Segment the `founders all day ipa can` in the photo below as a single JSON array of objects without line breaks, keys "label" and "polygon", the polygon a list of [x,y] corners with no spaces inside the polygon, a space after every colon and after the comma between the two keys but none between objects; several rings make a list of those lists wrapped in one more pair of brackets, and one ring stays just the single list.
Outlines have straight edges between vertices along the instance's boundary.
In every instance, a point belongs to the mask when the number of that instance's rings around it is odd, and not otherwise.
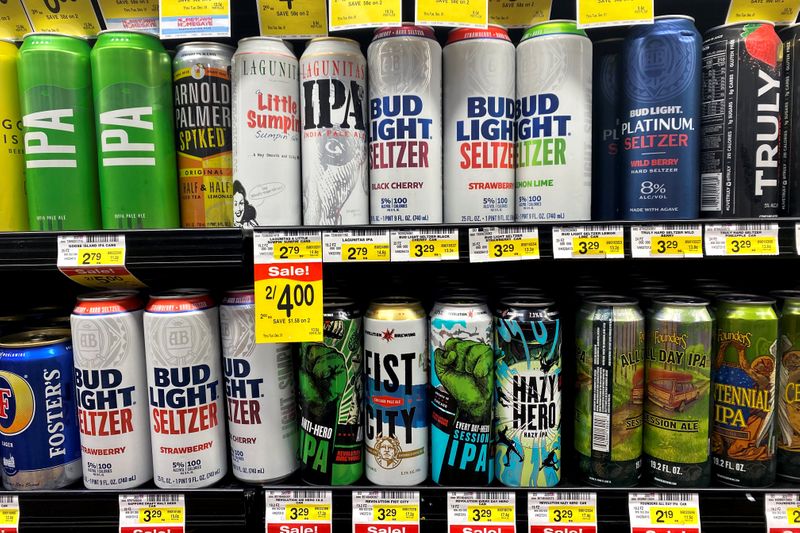
[{"label": "founders all day ipa can", "polygon": [[777,428],[778,443],[777,458],[777,472],[778,476],[796,481],[800,480],[800,291],[785,291],[783,295],[783,303],[779,310],[778,377],[777,407],[778,411]]},{"label": "founders all day ipa can", "polygon": [[0,231],[20,231],[29,229],[27,206],[27,198],[25,192],[25,163],[23,145],[22,120],[20,109],[17,67],[18,49],[13,42],[0,40],[0,80],[2,80],[2,91],[0,91],[0,168],[4,169],[0,177],[0,189],[3,193],[0,197]]}]

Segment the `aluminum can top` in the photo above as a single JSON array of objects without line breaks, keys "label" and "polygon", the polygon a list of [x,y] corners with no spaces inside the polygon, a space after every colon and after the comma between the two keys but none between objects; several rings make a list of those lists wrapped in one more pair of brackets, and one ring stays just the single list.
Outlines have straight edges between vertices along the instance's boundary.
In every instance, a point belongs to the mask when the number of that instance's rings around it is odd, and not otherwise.
[{"label": "aluminum can top", "polygon": [[153,34],[145,32],[125,30],[103,30],[98,35],[98,39],[93,50],[109,48],[141,49],[150,51],[165,52],[165,48],[157,36]]},{"label": "aluminum can top", "polygon": [[741,22],[736,22],[727,24],[719,25],[711,28],[705,32],[706,35],[719,30],[729,28],[743,27],[747,25],[760,24],[770,25],[774,27],[775,23],[771,21],[763,20],[755,20],[751,21]]},{"label": "aluminum can top", "polygon": [[255,303],[254,289],[252,285],[229,290],[224,293],[221,303],[224,305],[250,305]]},{"label": "aluminum can top", "polygon": [[198,311],[214,307],[214,302],[207,290],[203,289],[177,289],[158,293],[151,295],[150,300],[147,305],[146,311],[152,313],[176,313]]},{"label": "aluminum can top", "polygon": [[720,295],[717,299],[718,303],[723,303],[728,305],[741,306],[772,306],[776,303],[774,299],[752,294],[730,293],[728,294]]},{"label": "aluminum can top", "polygon": [[486,305],[485,299],[480,296],[476,296],[471,294],[466,294],[462,295],[457,294],[453,295],[449,295],[438,298],[435,304],[436,307],[472,307],[476,306],[483,307]]},{"label": "aluminum can top", "polygon": [[662,15],[654,17],[654,20],[656,23],[660,21],[666,21],[680,19],[691,21],[693,23],[695,23],[695,18],[687,15],[673,14],[669,14],[665,15]]},{"label": "aluminum can top", "polygon": [[501,306],[505,306],[513,308],[527,309],[544,308],[555,306],[555,301],[549,298],[543,296],[529,295],[522,295],[518,296],[511,296],[502,298],[499,302]]},{"label": "aluminum can top", "polygon": [[[352,39],[340,37],[317,37],[308,41],[303,55],[314,53],[318,52],[317,47],[326,45],[326,44],[334,46],[338,45],[343,47],[342,51],[346,50],[354,53],[361,54],[361,49],[359,43]],[[330,49],[325,52],[331,53]]]},{"label": "aluminum can top", "polygon": [[293,47],[291,43],[276,37],[268,37],[257,36],[244,38],[238,41],[238,47],[235,54],[248,53],[285,52],[291,53],[294,57]]},{"label": "aluminum can top", "polygon": [[788,290],[777,290],[769,292],[769,296],[773,298],[778,301],[800,301],[800,290],[792,289]]},{"label": "aluminum can top", "polygon": [[403,23],[403,25],[398,27],[386,27],[376,28],[372,41],[376,41],[382,39],[392,37],[418,37],[427,38],[435,41],[436,39],[434,29],[428,26],[416,25],[412,23]]},{"label": "aluminum can top", "polygon": [[577,27],[577,23],[573,20],[551,20],[536,24],[527,29],[523,35],[520,44],[536,37],[554,35],[575,35],[588,38],[586,32],[582,29]]},{"label": "aluminum can top", "polygon": [[374,299],[370,304],[366,316],[371,319],[378,320],[398,321],[407,320],[413,320],[425,318],[425,313],[420,301],[414,298],[402,296],[390,296]]},{"label": "aluminum can top", "polygon": [[80,37],[51,32],[35,32],[24,35],[21,51],[45,51],[49,52],[54,51],[62,53],[69,52],[88,56],[91,49],[86,39]]},{"label": "aluminum can top", "polygon": [[[0,338],[0,348],[11,349],[20,349],[44,347],[59,344],[70,340],[71,336],[70,330],[61,328],[57,329],[42,329],[26,331],[13,334]],[[48,357],[52,354],[44,352],[36,352],[31,354],[35,358]]]},{"label": "aluminum can top", "polygon": [[70,40],[75,40],[81,42],[88,43],[88,39],[86,37],[73,35],[57,32],[41,31],[43,32],[31,32],[24,34],[23,41],[27,40],[31,38],[42,38],[51,37],[62,38],[66,38]]},{"label": "aluminum can top", "polygon": [[109,290],[92,293],[83,294],[78,296],[78,304],[72,312],[77,315],[104,315],[122,313],[135,311],[143,308],[143,302],[137,291],[133,290]]},{"label": "aluminum can top", "polygon": [[446,46],[463,41],[480,39],[481,40],[499,40],[511,43],[511,40],[506,29],[500,26],[490,25],[486,28],[481,29],[469,28],[455,28],[449,32],[446,44]]},{"label": "aluminum can top", "polygon": [[635,298],[626,296],[609,294],[595,294],[587,297],[584,301],[586,304],[598,306],[611,307],[629,307],[638,305],[638,300]]},{"label": "aluminum can top", "polygon": [[180,54],[181,52],[188,53],[195,51],[195,49],[204,50],[202,51],[211,50],[218,51],[228,57],[232,55],[235,51],[234,47],[226,44],[213,42],[206,42],[195,41],[179,44],[176,48],[176,53]]},{"label": "aluminum can top", "polygon": [[704,307],[708,306],[710,302],[707,299],[693,296],[669,294],[661,295],[652,298],[652,304],[659,306],[682,307]]}]

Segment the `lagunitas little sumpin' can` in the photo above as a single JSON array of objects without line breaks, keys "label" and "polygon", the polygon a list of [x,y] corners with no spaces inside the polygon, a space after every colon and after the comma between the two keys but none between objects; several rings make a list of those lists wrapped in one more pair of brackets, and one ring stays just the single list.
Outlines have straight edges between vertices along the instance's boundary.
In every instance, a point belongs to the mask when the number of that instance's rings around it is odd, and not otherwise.
[{"label": "lagunitas little sumpin' can", "polygon": [[17,68],[18,48],[13,42],[0,40],[0,80],[2,80],[2,91],[0,91],[0,168],[4,169],[0,177],[0,190],[4,191],[0,198],[0,231],[21,231],[29,229],[27,201],[25,190],[25,162],[23,146],[22,118],[20,108]]},{"label": "lagunitas little sumpin' can", "polygon": [[432,28],[405,24],[400,27],[390,27],[377,29],[368,50],[370,134],[369,149],[370,185],[370,223],[377,224],[442,223],[442,209],[441,50]]}]

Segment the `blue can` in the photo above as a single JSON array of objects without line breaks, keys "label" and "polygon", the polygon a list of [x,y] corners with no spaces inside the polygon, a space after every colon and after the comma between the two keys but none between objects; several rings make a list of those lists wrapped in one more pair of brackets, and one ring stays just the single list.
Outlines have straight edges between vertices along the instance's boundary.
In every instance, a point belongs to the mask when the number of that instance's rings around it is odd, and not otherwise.
[{"label": "blue can", "polygon": [[10,335],[0,339],[0,444],[3,469],[2,474],[3,486],[8,490],[50,490],[67,486],[82,478],[81,456],[70,330],[64,329],[41,329]]},{"label": "blue can", "polygon": [[623,93],[620,111],[620,175],[622,179],[622,215],[628,220],[693,219],[699,217],[700,163],[701,37],[690,16],[657,16],[653,25],[634,26],[630,29],[624,43],[622,57],[622,83]]},{"label": "blue can", "polygon": [[620,73],[620,58],[623,42],[623,38],[612,38],[593,42],[593,81],[592,113],[593,119],[592,204],[592,220],[614,220],[619,218],[619,181],[618,174],[619,126],[620,122],[618,93]]}]

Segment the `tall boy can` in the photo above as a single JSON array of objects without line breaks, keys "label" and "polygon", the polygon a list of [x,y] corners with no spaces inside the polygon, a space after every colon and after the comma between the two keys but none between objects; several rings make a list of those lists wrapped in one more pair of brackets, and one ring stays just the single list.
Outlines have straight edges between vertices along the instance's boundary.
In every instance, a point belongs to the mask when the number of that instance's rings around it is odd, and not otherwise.
[{"label": "tall boy can", "polygon": [[781,159],[780,188],[780,216],[800,216],[800,87],[800,62],[797,57],[800,52],[800,25],[795,24],[788,27],[779,32],[783,47],[782,84]]},{"label": "tall boy can", "polygon": [[777,453],[777,476],[796,481],[800,479],[800,291],[781,291],[783,301],[779,311],[779,319],[777,405],[778,412],[777,423],[778,446]]},{"label": "tall boy can", "polygon": [[592,154],[592,194],[591,207],[593,220],[614,220],[619,218],[619,197],[621,181],[618,176],[619,134],[619,107],[620,101],[619,94],[621,67],[622,38],[611,38],[594,42],[593,65],[593,121],[592,140],[594,148]]},{"label": "tall boy can", "polygon": [[29,229],[27,201],[25,190],[25,162],[23,144],[22,119],[20,108],[19,90],[17,70],[18,52],[17,46],[13,42],[0,40],[0,80],[2,80],[2,90],[0,92],[0,168],[4,169],[0,179],[0,190],[5,191],[0,197],[0,231],[21,231]]}]

